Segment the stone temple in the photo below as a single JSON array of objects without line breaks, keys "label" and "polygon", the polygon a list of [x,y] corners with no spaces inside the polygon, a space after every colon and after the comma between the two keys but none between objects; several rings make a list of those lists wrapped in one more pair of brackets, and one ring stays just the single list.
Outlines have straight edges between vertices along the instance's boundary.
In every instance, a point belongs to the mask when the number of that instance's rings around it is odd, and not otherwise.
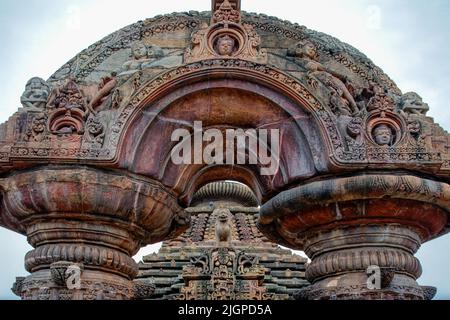
[{"label": "stone temple", "polygon": [[[450,135],[426,114],[430,108],[417,93],[403,93],[383,71],[356,49],[328,35],[266,15],[245,13],[239,0],[212,0],[212,11],[179,13],[144,20],[119,30],[87,48],[45,80],[38,77],[30,79],[21,98],[23,107],[0,126],[0,225],[25,236],[34,249],[25,256],[25,266],[30,275],[18,278],[11,289],[24,300],[164,299],[191,300],[283,300],[370,299],[425,300],[434,298],[436,288],[420,285],[421,264],[414,256],[421,245],[449,232],[450,192]],[[262,146],[278,156],[277,171],[263,175],[267,159],[250,144],[233,144],[231,154],[244,161],[230,164],[207,161],[218,156],[217,149],[202,161],[176,163],[172,157],[180,151],[179,141],[172,140],[175,131],[184,129],[183,146],[209,148],[208,139],[196,141],[195,123],[202,122],[202,129],[225,135],[230,130],[277,130],[280,144],[272,141]],[[162,249],[137,264],[132,258],[142,247],[164,241]],[[308,260],[280,246],[306,252]]]}]

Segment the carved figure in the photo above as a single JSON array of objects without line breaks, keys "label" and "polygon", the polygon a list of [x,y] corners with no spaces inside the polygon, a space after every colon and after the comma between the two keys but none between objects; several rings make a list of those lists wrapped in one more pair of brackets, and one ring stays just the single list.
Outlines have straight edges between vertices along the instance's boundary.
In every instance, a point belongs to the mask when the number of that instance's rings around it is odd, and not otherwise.
[{"label": "carved figure", "polygon": [[429,105],[423,102],[422,98],[416,93],[414,92],[408,92],[402,96],[402,111],[408,114],[422,115],[426,115],[429,110]]},{"label": "carved figure", "polygon": [[85,136],[85,139],[86,143],[90,145],[90,147],[95,148],[99,148],[103,147],[103,145],[105,137],[104,126],[98,119],[90,118],[87,122],[87,128]]},{"label": "carved figure", "polygon": [[394,141],[394,135],[391,128],[387,125],[383,124],[379,124],[373,131],[373,135],[375,142],[381,146],[392,146]]},{"label": "carved figure", "polygon": [[51,89],[47,82],[40,78],[34,77],[27,82],[25,90],[21,98],[22,105],[26,108],[32,108],[44,110],[48,100]]},{"label": "carved figure", "polygon": [[118,76],[124,75],[131,74],[149,67],[150,63],[157,59],[162,57],[163,53],[162,49],[156,46],[148,46],[141,42],[137,42],[132,45],[131,50],[131,55],[132,59],[124,63],[122,68],[122,72]]},{"label": "carved figure", "polygon": [[[99,107],[103,105],[116,87],[118,83],[117,79],[116,78],[116,73],[112,73],[110,77],[103,77],[98,87],[98,91],[90,103],[90,109],[94,110]],[[109,101],[109,105],[112,105],[112,101]]]},{"label": "carved figure", "polygon": [[224,35],[224,36],[219,37],[217,41],[216,50],[220,56],[230,56],[234,53],[236,44],[234,39],[228,35]]},{"label": "carved figure", "polygon": [[44,113],[40,113],[35,116],[32,121],[31,126],[29,129],[25,140],[29,142],[40,142],[44,140],[45,136],[45,130],[47,122],[47,117]]},{"label": "carved figure", "polygon": [[64,109],[69,110],[78,109],[84,111],[88,108],[88,104],[83,91],[80,89],[73,78],[69,78],[65,84],[59,87],[56,87],[49,100],[47,106],[47,108],[51,110],[60,109]]},{"label": "carved figure", "polygon": [[355,100],[346,86],[343,81],[346,81],[345,77],[332,70],[327,68],[319,62],[319,55],[316,47],[311,41],[302,41],[288,51],[288,55],[296,58],[308,71],[308,75],[318,79],[333,89],[332,97],[333,95],[332,104],[339,109],[343,110],[343,107],[349,109],[354,113],[358,112],[359,110]]},{"label": "carved figure", "polygon": [[215,228],[216,240],[218,244],[224,244],[222,243],[230,244],[231,242],[231,228],[229,220],[229,214],[230,214],[229,210],[225,209],[216,209],[217,219]]}]

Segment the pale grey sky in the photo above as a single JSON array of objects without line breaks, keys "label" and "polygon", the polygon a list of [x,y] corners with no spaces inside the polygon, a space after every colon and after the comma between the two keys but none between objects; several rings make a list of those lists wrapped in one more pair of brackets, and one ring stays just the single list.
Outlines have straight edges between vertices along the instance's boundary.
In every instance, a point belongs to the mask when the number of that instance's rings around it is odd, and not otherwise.
[{"label": "pale grey sky", "polygon": [[[417,91],[431,107],[431,114],[446,130],[450,129],[450,109],[447,105],[446,95],[450,90],[450,19],[450,0],[320,0],[310,1],[298,0],[242,0],[242,7],[245,11],[263,13],[302,24],[312,29],[330,34],[354,46],[367,55],[389,75],[404,92]],[[0,36],[2,43],[0,50],[1,89],[0,102],[0,123],[5,121],[20,107],[20,98],[27,80],[34,76],[46,78],[83,49],[111,33],[129,24],[160,14],[193,10],[210,10],[210,0],[136,0],[118,1],[96,0],[1,0],[0,5]],[[438,286],[438,299],[450,299],[450,277],[446,276],[450,261],[450,235],[424,245],[417,255],[423,264],[424,273],[419,282],[424,285]],[[24,237],[0,228],[0,299],[15,299],[10,289],[15,277],[26,274],[23,265],[24,254],[30,249]],[[154,246],[141,251],[139,257],[154,250]]]}]

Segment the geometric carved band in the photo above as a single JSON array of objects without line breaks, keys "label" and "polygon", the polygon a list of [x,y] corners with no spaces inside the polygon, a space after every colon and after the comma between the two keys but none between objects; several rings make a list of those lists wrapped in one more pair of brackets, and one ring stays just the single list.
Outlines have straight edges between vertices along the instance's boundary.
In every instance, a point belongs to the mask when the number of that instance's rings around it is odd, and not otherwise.
[{"label": "geometric carved band", "polygon": [[419,260],[409,253],[402,250],[379,248],[365,248],[363,249],[357,249],[338,251],[323,254],[313,260],[306,270],[306,276],[309,281],[317,281],[324,278],[342,273],[355,272],[366,272],[369,266],[377,266],[381,268],[390,268],[396,271],[394,272],[408,275],[417,280],[422,275],[422,269]]},{"label": "geometric carved band", "polygon": [[28,272],[34,272],[41,269],[48,268],[53,263],[63,261],[78,263],[82,263],[86,269],[97,269],[118,274],[127,278],[132,279],[138,275],[138,267],[135,261],[130,257],[123,253],[113,249],[102,247],[88,245],[74,244],[53,244],[39,247],[28,253],[25,258],[25,267]]}]

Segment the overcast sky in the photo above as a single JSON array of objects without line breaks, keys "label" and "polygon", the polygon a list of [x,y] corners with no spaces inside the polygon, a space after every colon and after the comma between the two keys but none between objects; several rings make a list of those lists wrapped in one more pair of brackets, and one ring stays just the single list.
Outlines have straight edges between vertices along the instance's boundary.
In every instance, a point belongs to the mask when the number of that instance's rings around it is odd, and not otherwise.
[{"label": "overcast sky", "polygon": [[[430,113],[445,129],[450,130],[450,108],[446,103],[446,94],[450,92],[450,19],[450,0],[317,0],[313,1],[295,0],[242,0],[242,7],[245,11],[263,13],[301,24],[309,28],[330,34],[354,46],[367,55],[395,81],[403,92],[417,91],[431,107]],[[1,85],[0,106],[0,123],[5,121],[20,107],[20,97],[29,78],[37,76],[47,79],[52,73],[82,50],[107,35],[129,24],[160,14],[193,10],[210,10],[210,0],[129,0],[125,1],[89,0],[0,0],[0,81]],[[438,286],[438,299],[450,299],[450,278],[447,271],[450,265],[450,235],[423,245],[417,256],[421,260],[424,272],[419,284]],[[0,299],[15,299],[10,289],[15,277],[26,274],[23,265],[24,254],[30,249],[25,238],[0,228]],[[136,259],[154,250],[154,246],[142,251]]]}]

